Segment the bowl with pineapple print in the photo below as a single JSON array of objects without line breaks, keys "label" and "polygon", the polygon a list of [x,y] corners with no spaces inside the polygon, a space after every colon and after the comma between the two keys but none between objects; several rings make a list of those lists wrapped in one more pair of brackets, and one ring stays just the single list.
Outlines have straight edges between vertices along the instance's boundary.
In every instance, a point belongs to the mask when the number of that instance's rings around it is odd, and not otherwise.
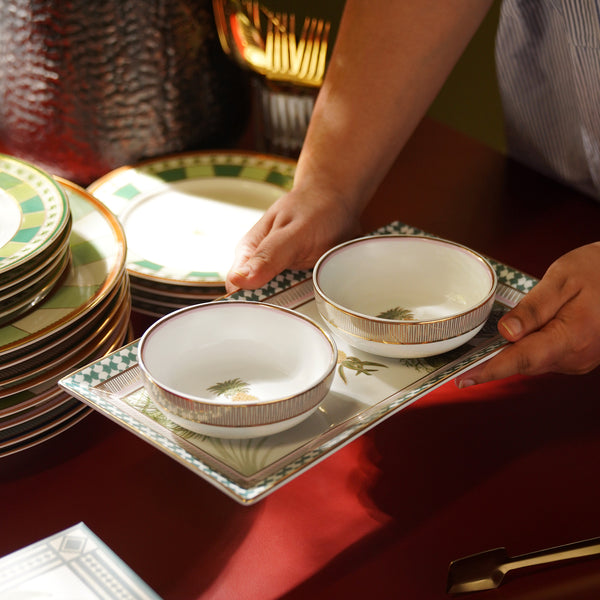
[{"label": "bowl with pineapple print", "polygon": [[489,316],[494,302],[497,280],[495,270],[483,256],[462,245],[434,237],[415,235],[381,235],[354,239],[332,248],[319,259],[313,271],[313,285],[319,313],[330,330],[355,348],[381,356],[400,358],[426,357],[449,351],[465,343],[477,334]]},{"label": "bowl with pineapple print", "polygon": [[138,361],[144,385],[153,403],[173,422],[197,433],[220,438],[249,438],[275,434],[295,426],[309,417],[325,397],[332,383],[337,359],[336,345],[330,334],[310,318],[289,309],[261,302],[224,300],[190,306],[171,313],[154,323],[143,335],[138,346]]}]

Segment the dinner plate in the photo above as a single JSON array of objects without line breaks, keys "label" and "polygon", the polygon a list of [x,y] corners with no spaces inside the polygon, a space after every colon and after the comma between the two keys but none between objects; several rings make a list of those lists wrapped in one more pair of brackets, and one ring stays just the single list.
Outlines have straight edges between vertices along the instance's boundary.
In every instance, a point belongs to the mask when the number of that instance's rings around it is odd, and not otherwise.
[{"label": "dinner plate", "polygon": [[[115,350],[131,340],[130,323],[131,298],[128,275],[125,268],[126,244],[123,231],[118,221],[106,207],[85,190],[68,181],[57,178],[58,184],[68,197],[70,208],[69,227],[66,238],[58,237],[47,252],[55,252],[57,283],[51,294],[23,316],[0,328],[0,456],[14,453],[46,440],[78,422],[89,410],[85,404],[75,401],[58,386],[58,380],[74,370]],[[37,272],[32,268],[27,275],[20,275],[25,285],[36,280]],[[36,266],[54,264],[48,256],[39,260]],[[3,289],[18,289],[23,284],[15,278],[15,286]],[[68,264],[65,273],[59,274],[63,263]],[[68,248],[68,253],[59,253],[62,247]]]},{"label": "dinner plate", "polygon": [[273,202],[292,186],[295,161],[259,154],[220,151],[181,154],[147,161],[135,166],[116,169],[87,188],[116,215],[123,225],[128,243],[127,268],[134,283],[136,279],[181,285],[223,286],[227,272],[233,261],[235,245]]},{"label": "dinner plate", "polygon": [[50,423],[45,427],[24,435],[17,440],[11,440],[4,444],[0,444],[0,458],[14,454],[38,445],[57,436],[77,424],[93,411],[88,405],[81,404],[71,409],[64,415]]},{"label": "dinner plate", "polygon": [[15,304],[21,301],[27,295],[33,296],[35,292],[30,292],[30,290],[38,290],[45,286],[49,280],[53,279],[57,273],[63,272],[66,268],[70,259],[70,253],[66,252],[57,256],[52,256],[43,269],[36,269],[27,277],[17,282],[8,288],[0,289],[0,307],[5,308],[9,302]]},{"label": "dinner plate", "polygon": [[153,304],[158,308],[163,307],[172,310],[204,302],[216,300],[217,297],[211,296],[198,296],[178,297],[174,297],[167,295],[157,295],[153,296],[145,292],[141,292],[139,288],[132,286],[132,293],[135,293],[138,300],[145,301]]},{"label": "dinner plate", "polygon": [[209,291],[209,288],[202,287],[194,288],[188,287],[183,290],[177,286],[172,286],[172,290],[158,287],[150,283],[141,284],[139,279],[131,282],[132,293],[138,297],[144,299],[157,300],[163,302],[172,302],[186,304],[195,300],[212,300],[226,294],[226,287],[216,286]]},{"label": "dinner plate", "polygon": [[90,413],[90,407],[79,402],[73,403],[71,399],[57,409],[40,418],[39,422],[25,423],[15,435],[9,436],[5,439],[0,439],[0,458],[32,447],[50,439],[74,426]]},{"label": "dinner plate", "polygon": [[[35,388],[29,388],[6,398],[0,398],[0,407],[5,408],[0,415],[0,457],[29,448],[55,436],[79,422],[91,409],[63,391],[57,384],[58,377],[65,375],[78,365],[64,363],[63,372],[53,378],[42,378],[50,387],[42,392],[34,392]],[[121,323],[116,324],[105,338],[101,345],[95,344],[78,356],[79,366],[91,360],[95,360],[130,341],[132,337],[128,318]],[[10,402],[13,397],[22,401],[22,405]],[[6,399],[8,404],[4,405]]]},{"label": "dinner plate", "polygon": [[16,293],[11,297],[0,301],[1,310],[0,311],[0,326],[15,320],[19,317],[32,310],[51,294],[58,285],[68,269],[70,261],[70,256],[66,253],[52,269],[47,272],[37,281],[32,282],[23,289]]},{"label": "dinner plate", "polygon": [[16,414],[0,418],[0,436],[5,432],[14,430],[15,427],[24,423],[29,423],[38,417],[45,415],[63,405],[73,398],[63,392],[62,394],[58,394],[50,399],[40,403],[34,407],[29,408]]},{"label": "dinner plate", "polygon": [[[152,290],[151,285],[140,285],[136,282],[131,284],[132,303],[136,312],[141,312],[145,311],[153,316],[162,316],[181,308],[202,303],[216,300],[225,295],[226,291],[224,287],[215,287],[213,293],[207,294],[202,291],[196,294],[192,293],[182,293],[175,291],[171,293],[163,290]],[[206,288],[201,287],[200,290],[206,290]],[[194,290],[190,286],[188,290]]]},{"label": "dinner plate", "polygon": [[38,393],[34,392],[29,389],[0,399],[0,417],[3,418],[14,415],[22,411],[27,410],[52,399],[62,393],[62,388],[54,386],[44,392]]},{"label": "dinner plate", "polygon": [[0,213],[2,217],[0,224],[0,283],[4,284],[23,271],[29,263],[45,252],[69,225],[70,206],[66,194],[50,175],[30,164],[14,157],[0,154]]},{"label": "dinner plate", "polygon": [[26,347],[24,352],[7,356],[0,364],[0,385],[6,381],[18,375],[54,361],[58,357],[63,356],[70,348],[78,346],[108,327],[115,321],[117,315],[125,310],[129,310],[131,303],[127,280],[125,277],[123,282],[113,291],[109,294],[103,303],[98,306],[98,310],[87,315],[65,331],[58,335],[44,340],[45,343]]},{"label": "dinner plate", "polygon": [[[354,349],[336,338],[339,352],[336,374],[329,393],[318,409],[309,419],[287,431],[271,436],[246,440],[225,440],[194,433],[173,423],[155,408],[143,386],[137,358],[137,341],[61,379],[59,386],[173,458],[240,503],[249,504],[257,502],[353,440],[439,386],[499,352],[507,342],[498,334],[496,324],[502,314],[517,304],[536,283],[536,279],[490,259],[498,275],[499,285],[491,317],[477,336],[460,348],[439,356],[415,359],[398,359],[377,357]],[[262,289],[238,292],[228,297],[232,301],[264,301],[296,310],[322,324],[315,303],[310,273],[289,271],[281,274]],[[389,233],[424,234],[418,229],[396,222],[378,231],[382,235]]]},{"label": "dinner plate", "polygon": [[9,378],[0,381],[0,398],[22,391],[43,383],[54,381],[66,371],[73,369],[94,355],[99,355],[113,347],[115,339],[124,340],[129,323],[130,306],[127,301],[123,301],[119,308],[117,313],[91,336],[81,342],[64,349],[58,356],[51,360],[39,361]]},{"label": "dinner plate", "polygon": [[70,235],[72,220],[69,214],[69,221],[68,225],[52,245],[42,254],[36,260],[29,262],[27,270],[22,269],[11,280],[0,285],[0,296],[7,297],[23,289],[32,282],[38,281],[44,274],[50,270],[70,252]]},{"label": "dinner plate", "polygon": [[8,429],[0,430],[0,449],[13,443],[23,441],[38,434],[43,433],[55,425],[72,415],[75,410],[81,409],[82,404],[67,394],[55,400],[55,406],[49,411],[43,414],[34,416],[30,419],[23,419]]},{"label": "dinner plate", "polygon": [[73,221],[70,237],[71,265],[67,273],[51,296],[43,301],[32,311],[22,317],[0,328],[0,359],[6,360],[63,334],[91,312],[96,311],[110,292],[121,283],[125,273],[126,240],[119,222],[104,205],[84,190],[65,180],[56,178],[68,195]]}]

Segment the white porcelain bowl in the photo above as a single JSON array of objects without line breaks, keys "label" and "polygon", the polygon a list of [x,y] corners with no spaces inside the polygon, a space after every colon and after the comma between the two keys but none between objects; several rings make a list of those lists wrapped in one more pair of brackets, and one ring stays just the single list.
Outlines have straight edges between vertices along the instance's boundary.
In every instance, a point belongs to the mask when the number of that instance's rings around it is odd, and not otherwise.
[{"label": "white porcelain bowl", "polygon": [[313,271],[313,282],[318,309],[325,322],[334,333],[354,347],[378,355],[402,358],[423,357],[443,353],[462,345],[477,334],[489,316],[494,301],[497,279],[494,269],[481,255],[459,244],[426,236],[382,235],[361,238],[344,243],[330,250],[319,259]]},{"label": "white porcelain bowl", "polygon": [[308,317],[288,309],[263,303],[238,301],[217,301],[180,309],[160,319],[145,332],[138,346],[138,360],[145,386],[153,402],[172,421],[190,430],[210,436],[233,438],[246,438],[274,434],[296,425],[312,414],[329,391],[336,366],[337,350],[332,337]]}]

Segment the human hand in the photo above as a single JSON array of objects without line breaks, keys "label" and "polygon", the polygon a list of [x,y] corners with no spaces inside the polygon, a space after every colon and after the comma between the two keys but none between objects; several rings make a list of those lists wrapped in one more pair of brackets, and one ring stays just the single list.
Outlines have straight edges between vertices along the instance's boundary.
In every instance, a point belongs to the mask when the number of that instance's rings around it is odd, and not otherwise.
[{"label": "human hand", "polygon": [[247,234],[238,243],[234,262],[226,278],[226,286],[228,293],[240,289],[255,289],[265,284],[282,271],[286,269],[307,269],[313,267],[320,256],[331,247],[337,244],[360,234],[360,226],[357,211],[332,198],[326,199],[316,194],[304,194],[299,191],[292,190],[277,200]]},{"label": "human hand", "polygon": [[551,265],[544,276],[519,304],[500,319],[498,326],[499,332],[512,344],[490,360],[459,376],[455,381],[460,388],[495,380],[517,374],[534,375],[550,372],[569,374],[581,374],[589,372],[600,364],[600,241],[576,249],[562,256]]}]

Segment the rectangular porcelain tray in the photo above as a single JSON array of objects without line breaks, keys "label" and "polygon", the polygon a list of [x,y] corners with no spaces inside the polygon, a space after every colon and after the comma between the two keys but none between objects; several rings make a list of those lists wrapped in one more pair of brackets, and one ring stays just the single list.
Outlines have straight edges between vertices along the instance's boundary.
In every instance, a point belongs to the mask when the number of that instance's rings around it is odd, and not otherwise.
[{"label": "rectangular porcelain tray", "polygon": [[6,600],[34,598],[92,600],[115,598],[134,600],[160,600],[159,596],[118,556],[82,522],[5,556],[0,559],[0,596]]},{"label": "rectangular porcelain tray", "polygon": [[[143,387],[137,362],[137,341],[81,369],[60,381],[60,385],[71,394],[169,455],[242,504],[255,503],[381,422],[460,373],[496,354],[506,342],[497,334],[496,323],[503,312],[516,305],[537,280],[491,259],[499,278],[496,301],[489,321],[479,334],[467,344],[447,354],[429,358],[404,360],[377,357],[354,350],[336,338],[340,355],[339,364],[330,392],[317,411],[309,419],[292,429],[273,436],[246,440],[229,440],[213,438],[191,432],[168,421],[153,405]],[[306,272],[285,272],[261,290],[238,292],[230,300],[259,300],[291,308],[321,322],[315,304],[310,274]],[[376,232],[380,234],[391,233],[420,234],[420,230],[396,222]]]}]

